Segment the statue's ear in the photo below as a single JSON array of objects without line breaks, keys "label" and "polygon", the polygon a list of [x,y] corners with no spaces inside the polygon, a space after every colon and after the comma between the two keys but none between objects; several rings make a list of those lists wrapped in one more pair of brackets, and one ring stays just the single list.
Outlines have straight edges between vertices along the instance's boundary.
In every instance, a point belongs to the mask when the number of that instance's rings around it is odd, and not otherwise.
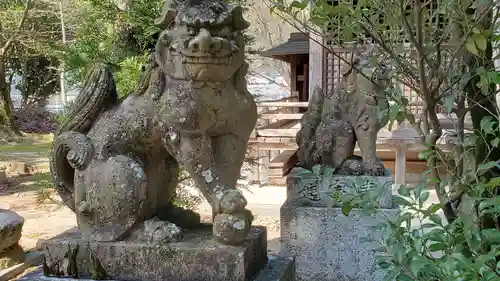
[{"label": "statue's ear", "polygon": [[353,69],[352,65],[348,64],[344,64],[341,68],[341,75],[344,77],[348,76],[349,75],[350,75],[353,70]]},{"label": "statue's ear", "polygon": [[161,15],[157,18],[154,20],[155,25],[159,26],[162,28],[168,28],[174,20],[177,14],[176,8],[176,4],[174,0],[166,0],[162,9]]},{"label": "statue's ear", "polygon": [[250,23],[244,19],[243,15],[243,11],[241,7],[242,6],[236,6],[232,9],[231,13],[232,17],[232,25],[235,30],[243,30],[247,29],[250,25]]}]

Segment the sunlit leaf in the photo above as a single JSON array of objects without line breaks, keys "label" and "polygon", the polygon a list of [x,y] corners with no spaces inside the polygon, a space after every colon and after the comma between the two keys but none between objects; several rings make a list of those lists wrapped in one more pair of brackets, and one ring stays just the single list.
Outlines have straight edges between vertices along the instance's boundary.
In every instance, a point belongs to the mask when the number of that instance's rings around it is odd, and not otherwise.
[{"label": "sunlit leaf", "polygon": [[471,38],[468,38],[465,44],[465,48],[471,53],[477,56],[479,56],[479,52],[476,46],[476,45],[475,41]]},{"label": "sunlit leaf", "polygon": [[483,35],[485,34],[475,34],[473,35],[473,39],[475,43],[475,44],[479,50],[484,52],[486,50],[487,46],[487,40],[486,36]]}]

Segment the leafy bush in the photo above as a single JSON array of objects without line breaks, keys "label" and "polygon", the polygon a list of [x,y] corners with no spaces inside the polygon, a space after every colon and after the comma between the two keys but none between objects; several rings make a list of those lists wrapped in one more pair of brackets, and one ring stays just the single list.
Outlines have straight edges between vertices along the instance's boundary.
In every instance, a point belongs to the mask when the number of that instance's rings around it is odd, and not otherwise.
[{"label": "leafy bush", "polygon": [[15,110],[13,113],[14,120],[19,128],[22,132],[31,133],[50,133],[55,131],[58,127],[58,123],[56,119],[56,114],[48,111],[44,108],[26,106]]},{"label": "leafy bush", "polygon": [[[376,250],[376,259],[378,266],[387,271],[386,280],[409,281],[470,281],[474,280],[487,281],[500,281],[500,226],[497,221],[500,216],[500,199],[497,188],[500,177],[496,177],[488,179],[482,176],[485,172],[498,167],[498,162],[489,162],[478,166],[475,171],[462,178],[462,182],[470,180],[470,175],[474,174],[475,180],[462,187],[467,189],[461,196],[460,203],[456,208],[457,216],[453,221],[449,222],[437,213],[443,210],[444,205],[440,203],[428,204],[429,192],[425,188],[432,179],[419,184],[412,189],[405,185],[401,186],[398,191],[398,195],[394,196],[394,203],[401,208],[395,218],[385,217],[386,221],[378,225],[375,230],[381,233],[381,240],[375,241],[379,246]],[[377,192],[371,192],[369,197],[366,193],[346,194],[341,198],[343,202],[342,211],[347,216],[354,205],[363,206],[363,210],[368,213],[378,212],[378,206],[372,202],[379,202],[373,196]],[[444,180],[439,182],[443,189],[447,189],[447,195],[452,196]]]},{"label": "leafy bush", "polygon": [[399,196],[395,197],[396,203],[403,207],[397,217],[380,226],[384,239],[380,241],[381,246],[378,250],[377,260],[380,267],[388,271],[386,280],[443,281],[490,280],[500,280],[500,264],[498,260],[500,256],[500,232],[498,228],[480,230],[478,226],[478,220],[492,215],[496,217],[500,214],[499,195],[492,198],[480,196],[470,196],[461,204],[470,206],[479,202],[479,216],[475,216],[473,212],[467,212],[451,223],[447,223],[437,212],[443,208],[441,204],[424,205],[429,197],[429,192],[424,189],[424,185],[419,185],[412,190],[405,186],[399,188]]}]

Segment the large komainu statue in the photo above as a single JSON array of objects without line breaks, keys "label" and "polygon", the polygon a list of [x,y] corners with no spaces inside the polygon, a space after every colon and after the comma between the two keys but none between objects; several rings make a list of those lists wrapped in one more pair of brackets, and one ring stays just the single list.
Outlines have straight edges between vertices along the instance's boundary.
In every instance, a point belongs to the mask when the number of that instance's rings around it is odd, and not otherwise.
[{"label": "large komainu statue", "polygon": [[123,99],[118,100],[112,75],[104,66],[94,68],[66,121],[54,141],[51,157],[51,169],[54,183],[65,204],[76,213],[79,227],[87,239],[103,241],[138,239],[152,241],[166,241],[176,238],[181,233],[182,221],[192,213],[180,211],[171,205],[177,183],[179,164],[183,165],[205,197],[212,204],[214,215],[214,235],[218,241],[228,244],[242,244],[253,217],[245,208],[246,200],[235,187],[245,155],[248,139],[257,119],[256,105],[246,86],[247,65],[244,60],[244,45],[242,31],[250,25],[242,18],[242,8],[227,5],[217,0],[178,0],[166,2],[162,14],[156,23],[165,28],[159,38],[154,52],[140,82],[138,90]]},{"label": "large komainu statue", "polygon": [[[285,176],[295,165],[311,170],[314,165],[326,165],[336,169],[335,173],[346,175],[367,175],[380,176],[386,173],[383,163],[376,155],[376,141],[378,131],[387,124],[387,118],[380,118],[389,106],[385,94],[385,90],[390,84],[388,68],[382,64],[375,62],[372,58],[376,50],[374,46],[365,46],[354,50],[350,64],[343,65],[342,72],[343,80],[332,93],[324,94],[320,88],[316,86],[308,108],[301,121],[301,128],[296,137],[299,148],[285,165],[284,172]],[[355,144],[357,140],[363,157],[354,156]]]}]

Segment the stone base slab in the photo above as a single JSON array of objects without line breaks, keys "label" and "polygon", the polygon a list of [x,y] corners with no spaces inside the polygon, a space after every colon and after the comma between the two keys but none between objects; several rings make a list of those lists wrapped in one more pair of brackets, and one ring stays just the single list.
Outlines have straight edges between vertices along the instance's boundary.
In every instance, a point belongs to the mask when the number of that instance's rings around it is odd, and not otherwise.
[{"label": "stone base slab", "polygon": [[[261,270],[253,281],[295,281],[295,272],[294,259],[281,257],[269,256],[265,267]],[[50,277],[44,276],[42,269],[40,268],[20,278],[19,281],[94,281],[89,279],[78,279],[68,278]]]},{"label": "stone base slab", "polygon": [[382,281],[386,273],[376,269],[373,249],[377,245],[363,241],[370,238],[377,239],[378,234],[372,227],[386,220],[384,215],[391,217],[397,214],[398,209],[383,209],[377,214],[369,216],[363,215],[361,210],[354,208],[348,216],[343,215],[340,208],[314,207],[304,207],[288,201],[281,208],[281,255],[295,256],[297,281]]},{"label": "stone base slab", "polygon": [[265,227],[252,227],[243,246],[228,246],[213,242],[211,225],[197,230],[186,231],[183,238],[178,242],[173,242],[162,244],[153,244],[128,241],[114,242],[91,242],[82,240],[80,233],[69,233],[65,236],[43,241],[38,245],[44,253],[45,257],[43,268],[45,273],[50,276],[100,280],[107,279],[126,281],[172,280],[181,281],[242,281],[251,280],[264,265],[266,261],[267,251],[267,236]]}]

